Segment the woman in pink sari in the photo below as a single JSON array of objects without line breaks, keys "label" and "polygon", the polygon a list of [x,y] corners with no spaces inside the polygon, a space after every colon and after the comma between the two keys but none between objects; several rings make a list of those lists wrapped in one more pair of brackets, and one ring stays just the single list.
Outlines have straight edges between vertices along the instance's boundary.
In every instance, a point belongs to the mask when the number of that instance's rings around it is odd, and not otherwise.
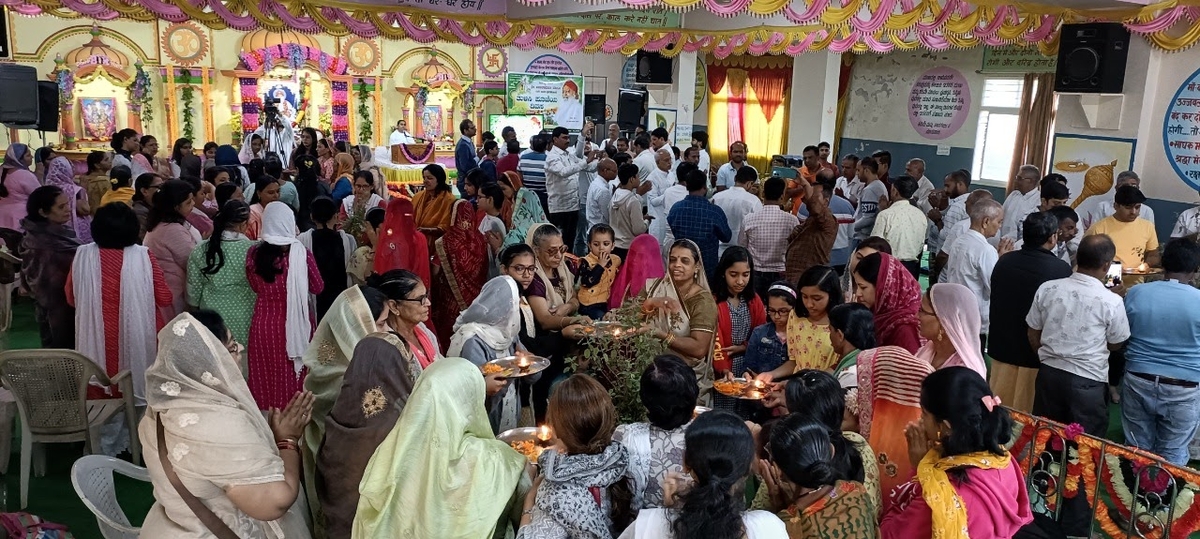
[{"label": "woman in pink sari", "polygon": [[29,167],[33,162],[33,155],[28,146],[20,143],[13,143],[7,148],[0,171],[0,227],[23,232],[21,222],[27,215],[26,205],[31,193],[42,185]]},{"label": "woman in pink sari", "polygon": [[856,360],[857,382],[852,409],[857,408],[858,431],[867,441],[876,455],[879,473],[880,491],[883,495],[883,510],[888,508],[888,494],[895,487],[912,477],[913,468],[906,454],[907,443],[903,426],[921,420],[920,395],[921,382],[934,370],[930,365],[902,348],[895,346],[884,346],[859,352]]},{"label": "woman in pink sari", "polygon": [[908,459],[916,470],[915,478],[894,490],[892,503],[884,512],[880,527],[880,539],[1008,539],[1033,520],[1024,477],[1018,463],[1004,448],[1013,434],[1013,419],[983,378],[968,368],[955,366],[942,369],[929,375],[922,384],[920,398],[922,413],[920,422],[909,424],[905,433],[908,440]]},{"label": "woman in pink sari", "polygon": [[86,191],[75,182],[73,166],[67,158],[62,156],[56,156],[49,162],[45,176],[45,184],[59,187],[67,197],[71,217],[68,226],[74,230],[81,243],[89,243],[93,240],[90,229],[91,217],[91,211]]},{"label": "woman in pink sari", "polygon": [[923,298],[919,313],[921,337],[928,340],[915,355],[921,359],[929,362],[935,370],[953,366],[966,366],[986,378],[987,370],[980,348],[980,333],[981,321],[976,296],[966,286],[950,283],[934,284]]},{"label": "woman in pink sari", "polygon": [[878,344],[882,346],[892,345],[899,346],[911,353],[916,353],[920,346],[918,315],[921,302],[920,285],[898,259],[885,253],[878,252],[865,257],[855,266],[853,277],[858,301],[872,310]]},{"label": "woman in pink sari", "polygon": [[634,238],[624,261],[612,286],[609,304],[609,309],[618,309],[627,298],[633,298],[642,292],[648,281],[664,277],[665,271],[661,254],[661,248],[656,238],[648,234],[644,234]]}]

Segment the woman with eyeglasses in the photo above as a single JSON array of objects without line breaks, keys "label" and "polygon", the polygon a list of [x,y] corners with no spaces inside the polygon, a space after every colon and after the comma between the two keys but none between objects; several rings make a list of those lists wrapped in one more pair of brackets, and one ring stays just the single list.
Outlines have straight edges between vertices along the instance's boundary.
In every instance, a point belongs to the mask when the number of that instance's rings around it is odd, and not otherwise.
[{"label": "woman with eyeglasses", "polygon": [[368,280],[368,286],[378,289],[387,297],[384,319],[379,329],[396,335],[402,339],[417,362],[420,369],[424,369],[441,357],[439,344],[436,335],[426,324],[430,317],[431,303],[428,290],[417,275],[404,269],[395,269],[379,275],[372,275]]},{"label": "woman with eyeglasses", "polygon": [[565,355],[570,345],[567,339],[579,339],[583,336],[578,325],[590,322],[590,318],[576,315],[579,305],[575,295],[574,276],[564,262],[564,254],[568,248],[563,241],[563,235],[555,225],[544,223],[530,227],[526,243],[532,247],[535,255],[535,274],[526,294],[537,324],[539,337],[557,340],[556,344],[545,346],[551,366],[544,371],[542,379],[534,386],[533,403],[538,419],[544,418],[551,385],[555,378],[565,370]]}]

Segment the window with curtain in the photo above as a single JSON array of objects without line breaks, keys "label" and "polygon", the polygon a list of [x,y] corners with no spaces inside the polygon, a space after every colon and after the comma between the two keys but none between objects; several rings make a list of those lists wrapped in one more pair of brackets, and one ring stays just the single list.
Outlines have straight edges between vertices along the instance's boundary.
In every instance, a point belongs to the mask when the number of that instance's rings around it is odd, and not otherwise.
[{"label": "window with curtain", "polygon": [[727,68],[714,66],[709,68],[709,149],[714,167],[728,162],[728,147],[733,141],[742,140],[748,145],[747,161],[762,175],[769,173],[771,156],[781,153],[786,143],[787,113],[791,68]]},{"label": "window with curtain", "polygon": [[1022,78],[986,78],[979,114],[972,171],[973,182],[980,182],[986,185],[1003,187],[1008,184],[1010,168],[1016,146],[1022,93],[1024,84]]}]

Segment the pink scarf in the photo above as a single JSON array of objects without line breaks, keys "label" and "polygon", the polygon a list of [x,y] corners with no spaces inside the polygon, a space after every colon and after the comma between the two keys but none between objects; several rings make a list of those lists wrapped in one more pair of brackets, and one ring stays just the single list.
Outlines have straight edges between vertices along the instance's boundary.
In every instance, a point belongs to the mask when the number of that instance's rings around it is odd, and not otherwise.
[{"label": "pink scarf", "polygon": [[[977,372],[987,380],[987,371],[980,348],[980,336],[981,322],[977,299],[974,293],[964,285],[949,283],[940,283],[933,286],[929,292],[934,311],[946,336],[954,346],[955,351],[940,368],[955,366],[965,366]],[[933,345],[930,341],[917,354],[922,360],[933,361]]]},{"label": "pink scarf", "polygon": [[631,243],[630,248],[612,285],[609,303],[609,309],[619,308],[626,298],[636,296],[642,292],[647,282],[653,279],[662,278],[665,274],[661,252],[661,248],[657,239],[649,234],[636,236]]}]

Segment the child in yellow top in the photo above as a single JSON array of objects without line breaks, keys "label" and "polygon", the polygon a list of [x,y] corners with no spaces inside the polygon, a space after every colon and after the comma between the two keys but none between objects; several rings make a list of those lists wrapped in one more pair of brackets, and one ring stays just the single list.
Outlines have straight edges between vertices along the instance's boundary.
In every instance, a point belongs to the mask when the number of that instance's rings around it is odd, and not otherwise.
[{"label": "child in yellow top", "polygon": [[608,303],[612,286],[622,262],[621,258],[612,254],[616,232],[609,226],[602,223],[592,227],[588,235],[590,253],[580,260],[577,273],[581,285],[576,295],[580,305],[579,314],[599,321],[608,311]]}]

